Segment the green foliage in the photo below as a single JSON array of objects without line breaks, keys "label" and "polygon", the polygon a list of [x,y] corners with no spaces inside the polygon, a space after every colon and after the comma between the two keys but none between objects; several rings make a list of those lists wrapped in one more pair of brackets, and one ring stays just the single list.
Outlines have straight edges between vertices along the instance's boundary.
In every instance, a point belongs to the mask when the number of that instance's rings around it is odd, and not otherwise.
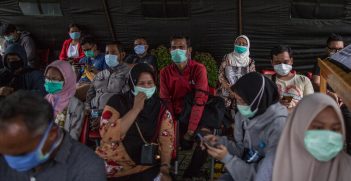
[{"label": "green foliage", "polygon": [[218,76],[218,69],[217,64],[214,58],[210,53],[202,52],[196,52],[194,57],[193,59],[205,65],[207,72],[209,86],[212,87],[216,88],[217,84]]},{"label": "green foliage", "polygon": [[168,65],[172,63],[171,58],[169,51],[165,46],[161,45],[155,49],[153,49],[151,50],[151,54],[155,56],[157,59],[157,64],[158,70],[160,70]]}]

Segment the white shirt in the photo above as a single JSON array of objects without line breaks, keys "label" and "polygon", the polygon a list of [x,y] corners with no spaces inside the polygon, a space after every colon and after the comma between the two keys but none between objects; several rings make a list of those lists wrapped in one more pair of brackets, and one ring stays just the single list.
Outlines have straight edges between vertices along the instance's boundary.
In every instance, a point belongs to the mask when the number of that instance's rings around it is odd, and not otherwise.
[{"label": "white shirt", "polygon": [[78,44],[74,45],[70,44],[68,50],[67,49],[67,54],[68,58],[78,58],[79,56],[78,48]]}]

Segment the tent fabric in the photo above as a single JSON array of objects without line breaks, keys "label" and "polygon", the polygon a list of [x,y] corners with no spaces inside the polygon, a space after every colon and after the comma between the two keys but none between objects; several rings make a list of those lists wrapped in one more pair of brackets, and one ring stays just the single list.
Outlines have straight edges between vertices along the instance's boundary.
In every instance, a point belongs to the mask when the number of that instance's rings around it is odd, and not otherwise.
[{"label": "tent fabric", "polygon": [[[169,37],[174,34],[184,34],[192,38],[193,51],[202,51],[211,53],[219,63],[224,55],[233,50],[234,38],[239,35],[238,26],[238,0],[188,0],[189,8],[189,17],[164,19],[158,18],[148,18],[143,16],[142,0],[107,0],[112,22],[118,39],[127,46],[127,50],[132,51],[133,39],[139,36],[147,37],[152,48],[162,44],[169,46]],[[318,56],[322,56],[328,36],[333,32],[341,34],[348,41],[351,37],[351,0],[345,0],[345,18],[331,20],[290,18],[292,0],[244,0],[242,5],[243,31],[251,40],[251,55],[255,60],[258,69],[263,69],[271,68],[269,50],[274,46],[280,44],[290,45],[294,51],[294,66],[299,69],[311,69]],[[17,25],[21,29],[31,32],[39,48],[49,48],[57,54],[61,48],[63,41],[68,38],[67,28],[68,24],[74,22],[84,26],[85,31],[97,37],[103,50],[106,42],[111,41],[112,37],[104,11],[102,0],[61,0],[61,8],[64,16],[23,16],[16,0],[2,0],[0,4],[0,22],[12,23]]]}]

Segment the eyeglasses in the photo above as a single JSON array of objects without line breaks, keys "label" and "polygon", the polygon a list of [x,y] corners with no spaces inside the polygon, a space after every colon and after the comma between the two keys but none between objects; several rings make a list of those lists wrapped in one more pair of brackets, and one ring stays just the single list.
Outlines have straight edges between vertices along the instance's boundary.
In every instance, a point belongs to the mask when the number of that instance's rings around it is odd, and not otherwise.
[{"label": "eyeglasses", "polygon": [[327,47],[329,52],[334,53],[341,51],[343,48],[333,48]]}]

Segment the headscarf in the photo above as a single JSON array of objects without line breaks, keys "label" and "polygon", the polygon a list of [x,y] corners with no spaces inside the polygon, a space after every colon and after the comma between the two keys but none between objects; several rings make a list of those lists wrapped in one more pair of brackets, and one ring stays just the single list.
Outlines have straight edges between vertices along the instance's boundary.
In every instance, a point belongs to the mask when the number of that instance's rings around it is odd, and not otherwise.
[{"label": "headscarf", "polygon": [[247,42],[248,44],[247,49],[248,47],[247,51],[241,54],[238,53],[234,51],[232,53],[228,54],[228,60],[229,65],[239,67],[247,67],[250,63],[250,45],[250,41],[248,37],[244,35],[240,35],[235,39],[235,43],[239,38],[244,38]]},{"label": "headscarf", "polygon": [[46,99],[53,105],[55,116],[59,113],[61,112],[68,106],[70,98],[74,96],[76,91],[76,75],[72,68],[72,67],[68,62],[60,60],[56,60],[49,65],[47,67],[44,75],[46,75],[49,68],[55,68],[59,70],[62,75],[64,79],[64,83],[62,91],[61,91],[56,94],[48,94],[46,95]]},{"label": "headscarf", "polygon": [[261,100],[259,100],[259,97],[257,98],[251,107],[252,112],[253,111],[258,107],[257,113],[256,113],[254,117],[250,118],[251,119],[252,119],[257,116],[263,114],[267,109],[267,108],[273,104],[277,103],[279,100],[279,94],[278,89],[275,83],[274,83],[269,79],[261,74],[255,72],[251,72],[251,73],[246,74],[237,81],[231,88],[234,92],[240,96],[248,105],[251,105],[254,100],[259,93],[261,88],[263,84],[263,80],[265,81],[265,85],[263,90],[263,94]]},{"label": "headscarf", "polygon": [[351,162],[351,157],[347,155],[343,150],[333,159],[327,162],[321,162],[315,159],[304,147],[304,133],[317,115],[327,107],[331,107],[336,113],[342,125],[342,134],[345,139],[345,126],[341,112],[338,106],[334,100],[328,96],[320,93],[316,93],[303,98],[288,119],[279,142],[274,165],[273,177],[273,181],[331,181],[345,181],[350,180]]},{"label": "headscarf", "polygon": [[[161,101],[156,93],[152,97],[146,100],[143,109],[139,114],[135,121],[138,125],[146,141],[150,142],[154,136],[157,131],[158,120],[161,108]],[[130,76],[129,83],[131,86],[131,90],[126,93],[118,95],[114,101],[115,109],[119,112],[122,118],[133,106],[135,96],[132,92],[135,84],[136,86],[141,74],[145,72],[151,74],[156,84],[155,74],[152,68],[148,64],[144,63],[137,63],[130,71]],[[136,161],[137,165],[140,161],[141,147],[144,143],[141,138],[139,132],[137,131],[136,124],[133,124],[127,132],[127,133],[123,140],[124,145],[128,153],[135,163]]]}]

